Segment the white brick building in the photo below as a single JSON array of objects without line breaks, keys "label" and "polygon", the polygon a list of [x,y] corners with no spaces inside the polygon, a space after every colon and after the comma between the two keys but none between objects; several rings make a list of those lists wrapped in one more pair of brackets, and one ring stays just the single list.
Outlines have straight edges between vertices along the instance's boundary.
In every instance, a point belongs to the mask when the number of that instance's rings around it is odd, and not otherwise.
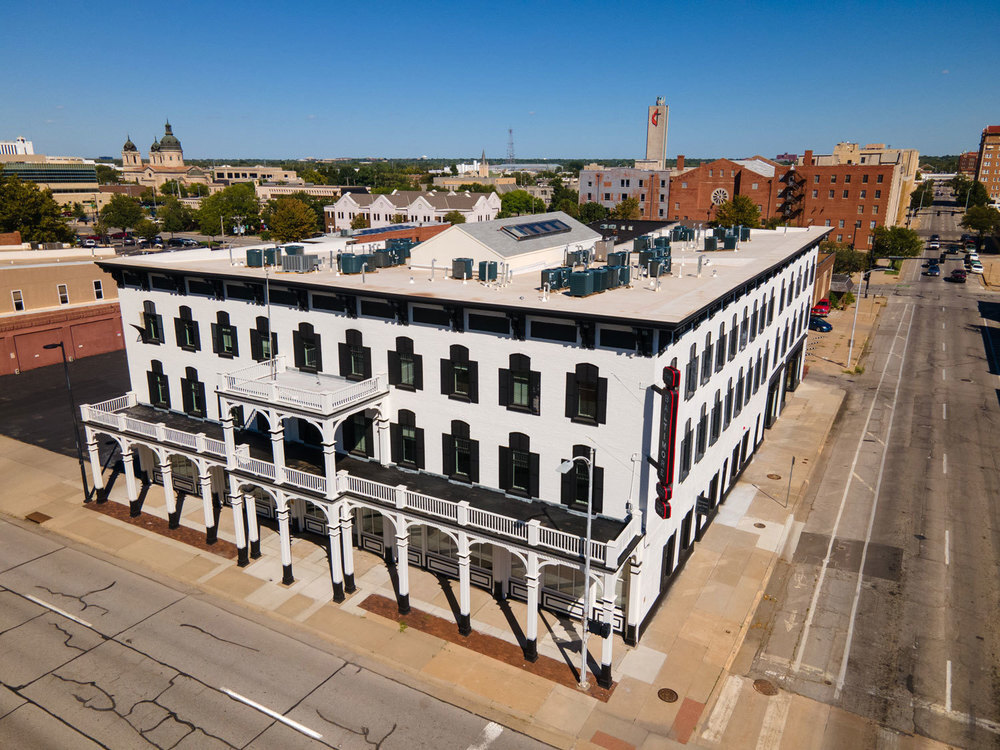
[{"label": "white brick building", "polygon": [[[353,220],[359,215],[367,216],[370,228],[388,227],[394,223],[440,223],[448,212],[457,211],[463,215],[468,223],[488,221],[495,218],[500,209],[501,203],[496,193],[480,193],[433,191],[404,191],[396,190],[388,194],[366,194],[346,193],[333,205],[325,207],[326,219],[325,223],[328,230],[350,229]],[[393,220],[402,217],[400,222]]]},{"label": "white brick building", "polygon": [[[128,496],[138,498],[135,462],[154,480],[201,497],[211,540],[220,500],[232,505],[241,565],[258,556],[257,514],[278,517],[285,582],[293,581],[290,535],[309,529],[327,535],[335,600],[354,590],[353,557],[357,548],[383,554],[397,568],[399,608],[408,610],[408,566],[419,566],[460,579],[459,630],[469,632],[469,586],[528,601],[524,654],[534,659],[539,606],[580,616],[588,480],[583,461],[566,475],[556,471],[563,459],[592,456],[595,469],[590,613],[634,645],[664,591],[781,410],[786,390],[796,388],[801,372],[817,245],[829,229],[756,230],[737,250],[698,254],[687,243],[673,243],[673,276],[632,279],[632,284],[582,298],[541,290],[536,264],[517,261],[517,242],[530,254],[564,236],[584,238],[581,224],[547,215],[484,224],[479,235],[443,233],[432,241],[464,258],[501,236],[493,251],[512,273],[500,282],[451,279],[451,258],[443,258],[433,273],[415,261],[426,251],[414,247],[412,268],[398,266],[358,275],[341,275],[325,261],[311,273],[264,272],[200,250],[101,262],[116,277],[126,331],[128,360],[133,391],[109,402],[81,407],[97,485],[102,486],[96,435],[109,434],[122,448]],[[611,632],[603,637],[601,682],[610,682]],[[327,256],[322,241],[308,249]],[[698,255],[710,261],[698,274]]]}]

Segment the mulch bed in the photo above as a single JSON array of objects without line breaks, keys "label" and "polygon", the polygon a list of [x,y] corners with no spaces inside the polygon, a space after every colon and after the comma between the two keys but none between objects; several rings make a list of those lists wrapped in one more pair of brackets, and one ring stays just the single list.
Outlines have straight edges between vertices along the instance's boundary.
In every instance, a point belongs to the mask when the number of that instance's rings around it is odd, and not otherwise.
[{"label": "mulch bed", "polygon": [[205,533],[183,526],[173,529],[169,528],[168,520],[147,514],[142,514],[137,517],[130,517],[129,506],[109,500],[104,502],[90,502],[84,506],[89,509],[152,532],[184,543],[227,559],[237,559],[237,547],[233,543],[219,539],[213,545],[206,542]]},{"label": "mulch bed", "polygon": [[[564,662],[541,655],[534,664],[525,660],[521,647],[501,639],[474,631],[467,636],[462,636],[458,631],[456,623],[413,608],[407,615],[400,615],[396,601],[378,594],[371,594],[360,603],[360,607],[370,612],[463,647],[570,688],[577,688],[576,672]],[[609,700],[617,684],[613,682],[610,689],[601,688],[597,683],[595,675],[590,675],[588,694],[603,703]]]}]

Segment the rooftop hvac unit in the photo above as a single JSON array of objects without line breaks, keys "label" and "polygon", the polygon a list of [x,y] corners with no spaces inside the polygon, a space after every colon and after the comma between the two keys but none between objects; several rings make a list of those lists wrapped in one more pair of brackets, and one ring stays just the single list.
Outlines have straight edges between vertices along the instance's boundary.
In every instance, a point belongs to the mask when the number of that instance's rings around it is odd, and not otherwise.
[{"label": "rooftop hvac unit", "polygon": [[478,267],[479,280],[482,282],[495,281],[497,278],[497,261],[480,261]]},{"label": "rooftop hvac unit", "polygon": [[594,250],[594,260],[597,262],[603,262],[607,259],[608,255],[613,249],[613,242],[609,240],[600,240],[595,243]]},{"label": "rooftop hvac unit", "polygon": [[319,258],[315,255],[306,255],[288,255],[283,258],[282,269],[287,272],[294,272],[301,273],[313,271],[319,266]]},{"label": "rooftop hvac unit", "polygon": [[594,279],[592,274],[588,271],[574,272],[570,274],[569,281],[569,288],[571,296],[579,297],[588,296],[594,293]]},{"label": "rooftop hvac unit", "polygon": [[627,265],[628,259],[628,253],[621,251],[617,251],[613,252],[608,252],[606,262],[608,266],[615,267]]},{"label": "rooftop hvac unit", "polygon": [[715,237],[704,237],[704,249],[707,251],[714,251],[718,249],[718,239]]},{"label": "rooftop hvac unit", "polygon": [[643,235],[635,238],[633,245],[633,251],[643,251],[648,250],[651,246],[651,239],[648,235]]},{"label": "rooftop hvac unit", "polygon": [[452,270],[452,275],[454,279],[473,279],[473,259],[469,258],[458,258],[453,259]]},{"label": "rooftop hvac unit", "polygon": [[723,241],[723,246],[725,250],[735,250],[737,243],[737,236],[726,236]]},{"label": "rooftop hvac unit", "polygon": [[300,245],[287,245],[282,248],[285,255],[304,255],[304,246]]},{"label": "rooftop hvac unit", "polygon": [[373,264],[375,268],[382,268],[394,265],[395,259],[393,253],[383,250],[374,251],[372,264]]},{"label": "rooftop hvac unit", "polygon": [[246,250],[246,265],[249,267],[263,267],[263,250],[260,248],[251,248]]},{"label": "rooftop hvac unit", "polygon": [[341,270],[342,273],[350,275],[361,273],[366,263],[368,264],[368,270],[374,270],[369,256],[349,253],[344,253],[340,256]]},{"label": "rooftop hvac unit", "polygon": [[739,227],[740,235],[740,241],[750,241],[750,227]]},{"label": "rooftop hvac unit", "polygon": [[560,289],[562,286],[562,270],[558,268],[554,269],[543,269],[541,272],[541,283],[540,285],[543,289],[546,284],[549,284],[549,289],[554,291]]}]

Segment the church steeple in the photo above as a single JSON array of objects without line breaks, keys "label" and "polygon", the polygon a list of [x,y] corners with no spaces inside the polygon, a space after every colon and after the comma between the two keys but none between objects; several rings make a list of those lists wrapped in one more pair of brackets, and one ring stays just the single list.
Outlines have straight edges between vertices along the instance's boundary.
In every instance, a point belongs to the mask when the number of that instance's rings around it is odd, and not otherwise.
[{"label": "church steeple", "polygon": [[489,178],[489,166],[487,160],[486,161],[485,149],[483,149],[478,172],[478,176],[482,178]]}]

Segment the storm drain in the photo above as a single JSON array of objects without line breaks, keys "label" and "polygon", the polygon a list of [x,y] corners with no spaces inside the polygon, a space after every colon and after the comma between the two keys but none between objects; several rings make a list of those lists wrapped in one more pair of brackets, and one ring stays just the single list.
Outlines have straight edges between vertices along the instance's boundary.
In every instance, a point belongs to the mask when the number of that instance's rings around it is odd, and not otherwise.
[{"label": "storm drain", "polygon": [[772,696],[777,695],[778,691],[774,684],[765,679],[758,679],[753,682],[753,688],[758,692],[766,696]]},{"label": "storm drain", "polygon": [[26,520],[39,524],[43,523],[51,519],[51,517],[43,513],[35,511],[25,516]]},{"label": "storm drain", "polygon": [[668,703],[672,703],[678,701],[678,695],[675,690],[668,688],[663,688],[657,691],[657,695],[660,700]]}]

